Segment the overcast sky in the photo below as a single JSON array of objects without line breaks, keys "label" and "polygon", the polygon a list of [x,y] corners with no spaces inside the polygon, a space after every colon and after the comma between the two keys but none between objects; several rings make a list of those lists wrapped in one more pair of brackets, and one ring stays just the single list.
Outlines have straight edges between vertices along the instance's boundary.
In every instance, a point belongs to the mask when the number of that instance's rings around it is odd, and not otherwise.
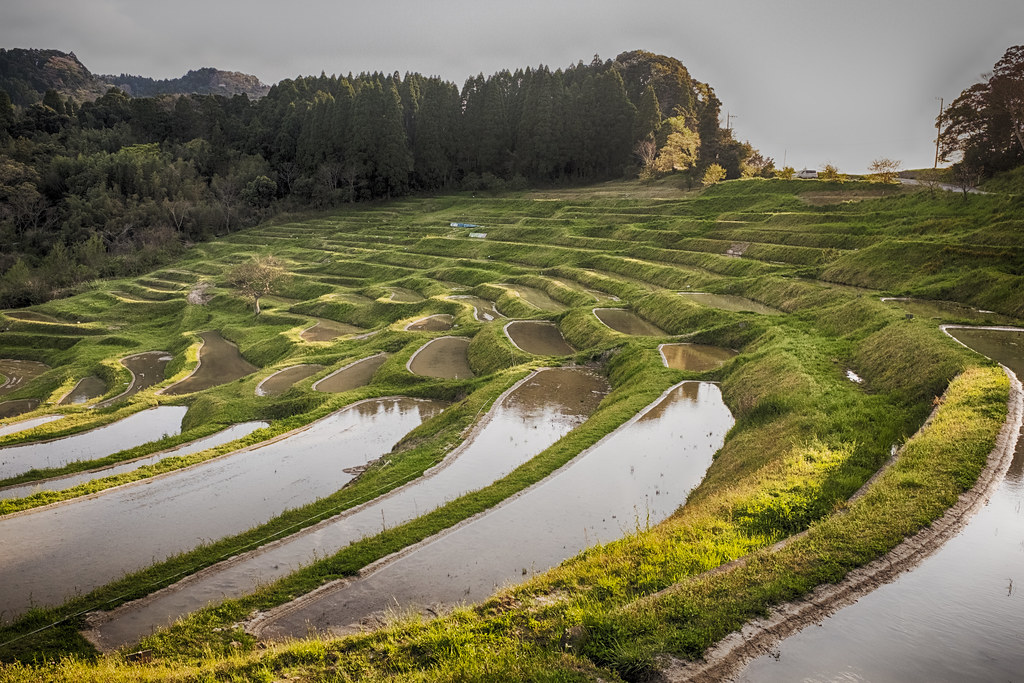
[{"label": "overcast sky", "polygon": [[932,166],[938,97],[948,102],[992,68],[1008,46],[1024,43],[1024,0],[707,0],[525,0],[501,3],[491,0],[285,0],[0,0],[0,47],[51,48],[74,52],[93,73],[128,73],[159,78],[179,77],[190,69],[208,66],[253,74],[268,84],[299,75],[369,71],[414,71],[463,83],[469,75],[543,64],[556,68],[598,55],[607,60],[626,50],[643,49],[679,58],[696,79],[710,83],[733,119],[735,133],[781,164],[818,169],[829,161],[842,171],[862,172],[875,157],[901,159],[905,168]]}]

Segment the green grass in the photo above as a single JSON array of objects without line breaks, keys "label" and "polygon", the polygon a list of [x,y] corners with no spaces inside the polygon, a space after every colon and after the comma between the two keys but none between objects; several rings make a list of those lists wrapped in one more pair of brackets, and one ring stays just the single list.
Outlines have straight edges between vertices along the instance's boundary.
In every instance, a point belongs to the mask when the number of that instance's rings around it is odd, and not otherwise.
[{"label": "green grass", "polygon": [[[189,404],[183,435],[106,458],[102,464],[145,454],[243,420],[266,419],[272,424],[242,443],[285,433],[362,398],[398,393],[457,401],[456,406],[412,432],[385,469],[371,468],[345,490],[240,535],[185,553],[57,607],[36,610],[0,630],[1,660],[72,659],[35,669],[14,664],[0,670],[9,680],[279,679],[283,674],[337,680],[543,680],[638,679],[650,673],[659,652],[691,658],[753,616],[875,557],[942,512],[972,482],[1005,412],[1005,380],[941,333],[933,322],[906,318],[878,294],[946,298],[1022,317],[1024,252],[1014,240],[1020,199],[1002,194],[975,196],[879,189],[867,183],[748,181],[722,183],[702,193],[682,193],[666,184],[625,183],[514,196],[415,198],[269,224],[197,247],[177,264],[140,279],[97,283],[93,290],[37,308],[61,321],[87,320],[88,334],[71,325],[20,322],[0,339],[1,356],[39,359],[53,368],[10,397],[43,399],[33,415],[56,411],[51,402],[86,374],[98,374],[116,388],[127,375],[116,359],[155,348],[172,353],[165,384],[194,368],[196,333],[217,328],[260,370],[250,377],[188,397],[163,397],[148,389],[116,409],[60,408],[70,416],[28,436],[6,436],[0,443],[72,433],[162,402]],[[376,633],[335,641],[304,641],[263,651],[234,625],[255,609],[268,609],[438,532],[528,487],[627,420],[677,380],[696,377],[718,380],[736,422],[701,484],[672,519],[613,543],[589,549],[550,573],[432,623],[403,622]],[[587,423],[505,478],[417,519],[346,548],[248,597],[208,608],[146,641],[158,659],[154,666],[118,665],[116,657],[98,659],[76,633],[80,610],[140,596],[258,542],[305,526],[420,474],[457,443],[461,434],[502,391],[531,368],[551,361],[518,351],[502,332],[504,320],[480,324],[466,307],[446,299],[453,284],[493,301],[506,316],[554,320],[581,360],[602,365],[614,389]],[[702,376],[665,369],[656,348],[663,339],[630,338],[611,331],[593,317],[594,297],[553,277],[615,296],[642,317],[684,340],[726,346],[742,353],[719,370]],[[472,337],[469,360],[478,377],[469,381],[441,381],[409,375],[404,363],[431,334],[403,332],[404,322],[437,312],[455,315],[454,334]],[[327,365],[322,374],[382,350],[393,354],[368,387],[335,397],[310,391],[315,375],[277,398],[256,398],[255,385],[273,371],[300,362]],[[296,273],[276,293],[295,302],[275,303],[259,319],[221,282],[221,273],[254,252],[272,251]],[[67,491],[0,505],[0,514],[67,498],[201,461],[231,450],[222,447]],[[684,289],[743,295],[784,311],[780,317],[707,309],[675,294]],[[371,337],[307,345],[297,336],[315,315],[380,331]],[[845,502],[884,462],[892,445],[908,441],[904,459],[852,506]],[[569,308],[564,313],[541,311],[496,284],[535,286]],[[217,284],[216,295],[206,307],[187,306],[172,284],[187,292],[192,272]],[[487,225],[488,240],[472,239],[447,225],[459,219]],[[410,288],[427,298],[414,304],[385,301],[389,287]],[[774,554],[767,547],[803,529],[810,534]],[[746,555],[750,561],[731,571],[707,576],[709,570]],[[926,431],[914,434],[943,392],[939,415]],[[751,243],[742,259],[722,254],[736,242]],[[845,379],[847,368],[866,379],[862,386]],[[35,472],[18,481],[56,474]]]}]

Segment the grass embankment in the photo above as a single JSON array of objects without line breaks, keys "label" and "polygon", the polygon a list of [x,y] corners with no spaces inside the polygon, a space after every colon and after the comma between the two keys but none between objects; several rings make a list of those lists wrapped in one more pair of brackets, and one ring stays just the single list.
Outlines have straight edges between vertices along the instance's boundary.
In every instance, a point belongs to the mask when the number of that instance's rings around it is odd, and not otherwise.
[{"label": "grass embankment", "polygon": [[[684,200],[620,196],[642,186],[617,185],[612,197],[598,189],[530,198],[407,200],[388,205],[389,212],[356,208],[316,222],[316,230],[271,225],[200,247],[192,271],[237,261],[267,236],[296,267],[289,295],[301,300],[260,324],[244,326],[245,308],[222,292],[200,313],[159,303],[183,336],[214,327],[231,328],[243,353],[273,367],[194,399],[193,408],[207,401],[196,429],[230,415],[268,415],[297,425],[364,394],[327,399],[308,391],[312,377],[280,398],[261,403],[250,395],[259,379],[295,361],[334,364],[381,349],[395,352],[369,390],[468,395],[462,406],[484,406],[528,366],[499,330],[505,321],[478,324],[465,306],[441,299],[458,285],[498,300],[499,309],[518,316],[555,319],[581,359],[606,359],[614,391],[587,424],[503,480],[400,527],[362,541],[244,600],[213,607],[148,641],[160,664],[131,668],[74,663],[37,670],[7,668],[10,677],[153,677],[271,679],[286,672],[316,679],[554,679],[636,677],[649,671],[659,651],[692,657],[745,619],[873,557],[938,514],[969,483],[1005,408],[1005,385],[927,321],[911,320],[872,293],[833,285],[882,281],[891,293],[921,295],[973,277],[1014,278],[1023,261],[1011,248],[1005,258],[983,253],[961,262],[888,260],[910,238],[956,249],[967,240],[998,240],[1015,200],[1001,197],[959,197],[899,192],[871,201],[822,203],[820,196],[858,198],[874,193],[856,183],[756,181],[726,184]],[[654,339],[630,339],[609,330],[590,315],[593,298],[550,277],[608,293],[666,331],[744,352],[715,374],[737,422],[703,482],[682,510],[664,524],[584,553],[550,573],[488,602],[427,624],[400,624],[380,632],[339,641],[299,643],[262,652],[233,624],[255,609],[266,609],[427,536],[498,502],[542,477],[633,415],[684,374],[662,368]],[[404,360],[428,336],[389,331],[368,340],[305,345],[297,342],[295,317],[313,314],[370,327],[436,312],[455,313],[458,334],[473,334],[471,362],[483,377],[468,383],[436,383],[404,373]],[[964,371],[940,408],[942,432],[913,438],[903,479],[878,482],[879,499],[863,497],[841,516],[846,500],[919,425],[954,375]],[[749,296],[787,313],[769,317],[712,310],[677,297],[674,288]],[[21,640],[18,657],[87,651],[70,631],[75,623]],[[546,313],[492,285],[511,281],[542,289],[570,310]],[[444,451],[448,427],[421,427],[437,433],[404,454],[411,474]],[[451,217],[501,225],[499,242],[473,240],[446,227]],[[34,614],[0,634],[0,640],[81,609],[85,602]],[[412,305],[377,300],[390,286],[405,286],[436,298]],[[91,597],[145,593],[157,584],[141,574]],[[155,345],[160,324],[139,322],[144,342],[131,324],[116,337]],[[714,252],[739,238],[762,246],[737,259]],[[794,532],[810,528],[812,533],[780,553],[765,554],[763,549]],[[374,485],[373,471],[335,496],[337,504]],[[57,373],[79,362],[75,353],[42,355]],[[708,577],[703,572],[754,552],[745,568]],[[885,495],[902,500],[892,519],[883,514]],[[108,302],[93,300],[92,314],[102,321]],[[237,552],[241,536],[229,547],[193,559]],[[847,368],[866,379],[863,387],[846,379]],[[1013,301],[990,306],[1012,316]],[[167,373],[185,373],[182,355]],[[885,528],[863,533],[863,521]],[[881,261],[861,258],[873,248]]]}]

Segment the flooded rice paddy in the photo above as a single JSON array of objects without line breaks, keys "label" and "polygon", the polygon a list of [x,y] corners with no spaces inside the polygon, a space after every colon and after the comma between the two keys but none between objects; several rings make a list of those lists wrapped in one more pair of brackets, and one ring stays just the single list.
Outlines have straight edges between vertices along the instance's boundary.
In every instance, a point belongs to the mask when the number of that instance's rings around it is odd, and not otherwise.
[{"label": "flooded rice paddy", "polygon": [[100,378],[93,376],[88,376],[81,379],[70,392],[59,401],[58,405],[69,405],[85,403],[95,398],[102,396],[107,390],[106,383]]},{"label": "flooded rice paddy", "polygon": [[19,399],[2,402],[0,402],[0,419],[12,418],[34,410],[40,405],[40,399]]},{"label": "flooded rice paddy", "polygon": [[630,310],[621,308],[596,308],[593,312],[598,319],[608,327],[623,334],[638,336],[668,336],[665,331],[640,317]]},{"label": "flooded rice paddy", "polygon": [[574,354],[575,350],[566,342],[559,329],[554,323],[543,321],[514,321],[505,325],[504,329],[506,334],[513,344],[522,350],[535,355],[547,355],[560,356]]},{"label": "flooded rice paddy", "polygon": [[466,379],[475,376],[469,365],[468,356],[469,339],[462,337],[440,337],[429,342],[414,353],[407,364],[407,368],[411,373],[424,376],[446,379]]},{"label": "flooded rice paddy", "polygon": [[152,351],[129,356],[119,361],[132,373],[132,378],[124,392],[103,402],[96,404],[95,408],[104,408],[163,381],[165,368],[173,357],[163,351]]},{"label": "flooded rice paddy", "polygon": [[453,316],[446,314],[436,314],[415,321],[406,325],[405,330],[410,331],[424,331],[428,332],[445,331],[449,330],[453,327],[454,320]]},{"label": "flooded rice paddy", "polygon": [[326,377],[313,384],[312,388],[317,391],[329,393],[340,393],[364,386],[369,383],[376,372],[387,359],[387,354],[380,353],[349,364],[332,373]]},{"label": "flooded rice paddy", "polygon": [[326,319],[318,319],[317,323],[303,331],[300,335],[302,339],[308,342],[325,342],[333,340],[343,336],[365,332],[363,328],[348,324]]},{"label": "flooded rice paddy", "polygon": [[699,483],[734,421],[716,385],[687,381],[677,386],[634,418],[546,480],[467,523],[433,539],[351,583],[280,609],[260,626],[260,636],[270,639],[306,635],[309,631],[348,632],[373,615],[395,610],[399,612],[443,609],[457,603],[482,601],[500,587],[525,580],[596,544],[608,542],[669,517],[685,500],[688,491]]},{"label": "flooded rice paddy", "polygon": [[545,292],[537,288],[516,284],[510,284],[505,283],[496,285],[516,294],[529,304],[541,310],[551,312],[561,312],[567,310],[567,306],[554,299]]},{"label": "flooded rice paddy", "polygon": [[203,341],[199,354],[199,364],[191,375],[161,392],[168,395],[179,395],[204,390],[230,382],[256,372],[258,368],[242,358],[236,345],[226,340],[217,331],[207,331],[199,335]]},{"label": "flooded rice paddy", "polygon": [[4,549],[4,561],[0,566],[0,615],[8,620],[33,605],[55,605],[80,592],[86,592],[125,574],[203,543],[247,530],[281,513],[337,491],[355,476],[345,471],[386,454],[406,433],[444,408],[441,402],[395,397],[364,401],[345,408],[288,437],[138,483],[109,490],[96,496],[0,520],[0,535]]},{"label": "flooded rice paddy", "polygon": [[113,476],[134,470],[140,467],[153,464],[167,458],[185,456],[222,445],[243,437],[258,429],[268,427],[268,422],[253,421],[234,425],[214,434],[168,450],[144,457],[123,462],[109,467],[42,480],[0,489],[0,499],[13,499],[30,496],[41,491],[54,491],[66,489],[96,479]]},{"label": "flooded rice paddy", "polygon": [[34,379],[50,369],[47,365],[36,361],[13,359],[0,359],[0,396],[15,392],[25,386]]},{"label": "flooded rice paddy", "polygon": [[300,381],[316,374],[323,370],[325,366],[317,364],[302,364],[286,368],[271,375],[265,379],[256,387],[255,392],[256,396],[275,396],[283,394],[295,384]]},{"label": "flooded rice paddy", "polygon": [[894,297],[883,297],[881,301],[894,305],[912,315],[918,317],[942,321],[961,320],[992,324],[1001,324],[1011,322],[1011,318],[989,311],[982,310],[955,302],[948,301]]},{"label": "flooded rice paddy", "polygon": [[34,428],[63,418],[63,415],[49,415],[25,420],[2,426],[0,426],[0,436],[5,436]]},{"label": "flooded rice paddy", "polygon": [[732,295],[695,292],[679,292],[679,295],[689,300],[702,305],[723,310],[739,312],[751,312],[768,315],[781,314],[781,311],[744,297]]},{"label": "flooded rice paddy", "polygon": [[477,321],[487,322],[504,317],[495,307],[495,303],[491,301],[474,296],[466,295],[454,295],[447,298],[467,304],[474,308],[474,316]]},{"label": "flooded rice paddy", "polygon": [[496,401],[493,408],[465,442],[446,457],[442,464],[392,493],[345,512],[306,531],[205,571],[203,575],[187,578],[180,585],[115,611],[114,618],[99,628],[103,644],[108,648],[131,642],[182,615],[200,608],[209,602],[251,593],[258,585],[284,576],[318,557],[328,556],[358,539],[380,533],[382,526],[393,527],[427,512],[467,492],[484,487],[542,451],[587,418],[609,390],[606,380],[578,367],[540,370],[517,384]]},{"label": "flooded rice paddy", "polygon": [[0,449],[0,479],[10,478],[34,469],[61,467],[73,462],[94,460],[168,436],[177,435],[181,430],[181,422],[188,409],[183,406],[161,406],[139,412],[113,423],[74,435],[49,441],[23,444]]},{"label": "flooded rice paddy", "polygon": [[662,344],[659,349],[666,367],[679,370],[698,372],[703,372],[716,369],[732,358],[739,354],[735,351],[718,346],[684,343],[676,344]]},{"label": "flooded rice paddy", "polygon": [[[740,677],[747,681],[1017,681],[1024,671],[1024,467],[1024,439],[1019,436],[1014,457],[997,491],[962,531],[914,569],[865,596],[818,625],[806,628],[782,642],[773,652],[753,660]],[[1024,331],[969,329],[948,329],[953,338],[1010,368],[1020,378],[1024,377]]]}]

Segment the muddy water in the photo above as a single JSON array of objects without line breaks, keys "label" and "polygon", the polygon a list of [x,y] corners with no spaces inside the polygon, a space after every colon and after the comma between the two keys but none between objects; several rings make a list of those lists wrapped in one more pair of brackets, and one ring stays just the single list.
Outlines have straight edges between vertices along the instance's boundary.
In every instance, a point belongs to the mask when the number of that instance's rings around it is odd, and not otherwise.
[{"label": "muddy water", "polygon": [[487,322],[504,317],[495,307],[494,302],[474,296],[464,295],[454,295],[447,298],[471,305],[474,309],[474,316],[477,321]]},{"label": "muddy water", "polygon": [[340,393],[364,386],[369,383],[376,372],[387,359],[388,354],[380,353],[347,365],[313,384],[312,388],[317,391],[329,393]]},{"label": "muddy water", "polygon": [[716,385],[689,381],[678,386],[630,422],[540,484],[449,533],[441,535],[353,583],[281,613],[263,626],[262,637],[275,638],[306,634],[309,629],[343,632],[364,618],[390,610],[415,610],[483,600],[504,585],[520,582],[593,545],[609,542],[648,524],[659,523],[682,505],[689,490],[699,483],[733,421]]},{"label": "muddy water", "polygon": [[953,320],[967,320],[990,324],[1000,324],[1011,322],[1011,318],[989,311],[980,310],[960,303],[947,301],[906,298],[883,297],[881,301],[894,305],[907,312],[917,317],[946,321]]},{"label": "muddy water", "polygon": [[68,437],[41,443],[30,443],[0,449],[0,479],[16,476],[34,468],[42,469],[63,466],[72,462],[93,460],[180,432],[182,419],[187,411],[187,406],[161,406],[156,408],[145,410],[113,423]]},{"label": "muddy water", "polygon": [[4,426],[0,426],[0,436],[4,436],[17,433],[23,431],[34,428],[53,421],[61,419],[64,415],[49,415],[25,420]]},{"label": "muddy water", "polygon": [[409,331],[425,331],[429,332],[446,331],[452,328],[454,320],[453,316],[446,314],[437,314],[412,322],[404,328]]},{"label": "muddy water", "polygon": [[604,379],[582,369],[556,368],[536,372],[504,394],[469,438],[437,467],[389,495],[353,509],[297,535],[250,554],[234,562],[225,562],[200,576],[188,578],[172,589],[158,594],[151,599],[119,610],[114,619],[100,628],[105,646],[118,646],[132,641],[210,602],[251,593],[259,584],[281,578],[317,557],[328,556],[360,538],[378,533],[383,525],[393,527],[425,513],[466,492],[486,486],[537,454],[586,419],[609,390]]},{"label": "muddy water", "polygon": [[47,365],[35,361],[11,359],[0,359],[0,396],[11,393],[20,389],[34,379],[50,369]]},{"label": "muddy water", "polygon": [[199,354],[199,364],[190,376],[166,389],[162,393],[169,395],[179,395],[204,390],[230,382],[255,372],[259,369],[242,358],[236,345],[226,340],[217,331],[208,331],[199,335],[203,341]]},{"label": "muddy water", "polygon": [[414,374],[445,379],[465,379],[475,376],[469,366],[467,353],[470,340],[462,337],[440,337],[429,342],[419,349],[410,359],[407,365],[407,369]]},{"label": "muddy water", "polygon": [[304,340],[310,342],[322,342],[331,341],[339,337],[352,334],[358,334],[364,332],[365,330],[356,326],[325,319],[319,319],[317,323],[311,327],[303,331],[300,336]]},{"label": "muddy water", "polygon": [[615,308],[598,308],[593,311],[596,317],[604,324],[614,330],[624,334],[638,336],[667,336],[666,332],[627,309]]},{"label": "muddy water", "polygon": [[681,343],[677,344],[664,344],[659,347],[664,363],[669,368],[686,371],[703,372],[717,368],[738,354],[732,350],[716,346],[696,344]]},{"label": "muddy water", "polygon": [[113,404],[118,401],[125,399],[145,389],[155,385],[164,380],[164,373],[167,363],[174,358],[163,351],[150,351],[123,358],[121,362],[132,374],[133,378],[124,392],[95,406],[97,408],[102,408]]},{"label": "muddy water", "polygon": [[312,364],[303,364],[290,367],[277,372],[263,380],[257,387],[255,391],[256,396],[276,396],[284,393],[296,383],[318,373],[324,369],[324,365]]},{"label": "muddy water", "polygon": [[22,399],[0,402],[0,419],[11,418],[31,411],[37,408],[40,403],[39,399]]},{"label": "muddy water", "polygon": [[729,311],[744,312],[753,312],[761,314],[781,314],[781,311],[752,300],[739,296],[731,295],[691,292],[680,292],[679,295],[689,300],[702,305]]},{"label": "muddy water", "polygon": [[17,486],[0,489],[0,499],[13,499],[29,496],[42,491],[54,491],[66,489],[96,479],[122,474],[146,465],[150,465],[169,457],[184,456],[219,446],[243,437],[258,429],[269,426],[266,422],[255,421],[238,424],[206,437],[188,443],[181,446],[141,458],[128,461],[110,467],[48,479]]},{"label": "muddy water", "polygon": [[6,620],[25,610],[32,601],[41,605],[58,604],[76,592],[86,592],[119,576],[205,542],[243,531],[264,522],[284,511],[333,493],[354,477],[345,470],[384,455],[405,433],[442,410],[443,403],[394,397],[356,403],[285,439],[210,461],[198,466],[109,491],[95,497],[0,520],[0,538],[3,542],[4,560],[0,565],[0,612]]},{"label": "muddy water", "polygon": [[554,323],[543,321],[514,321],[505,325],[505,331],[510,340],[519,348],[531,354],[561,356],[576,353],[574,349],[566,342],[559,329]]},{"label": "muddy water", "polygon": [[517,284],[499,284],[498,286],[515,293],[528,303],[537,308],[544,311],[559,312],[567,310],[567,306],[549,296],[544,290]]},{"label": "muddy water", "polygon": [[106,392],[106,383],[98,377],[92,376],[87,376],[80,380],[70,392],[60,400],[59,405],[80,404],[101,396]]},{"label": "muddy water", "polygon": [[[1006,476],[987,505],[972,518],[965,529],[915,569],[868,594],[815,627],[807,628],[782,642],[772,654],[753,660],[740,679],[749,681],[1020,681],[1024,670],[1024,456],[1024,439],[1018,439],[1015,455]],[[1008,366],[1019,378],[1024,377],[1024,332],[957,329],[948,332],[964,344]]]}]

